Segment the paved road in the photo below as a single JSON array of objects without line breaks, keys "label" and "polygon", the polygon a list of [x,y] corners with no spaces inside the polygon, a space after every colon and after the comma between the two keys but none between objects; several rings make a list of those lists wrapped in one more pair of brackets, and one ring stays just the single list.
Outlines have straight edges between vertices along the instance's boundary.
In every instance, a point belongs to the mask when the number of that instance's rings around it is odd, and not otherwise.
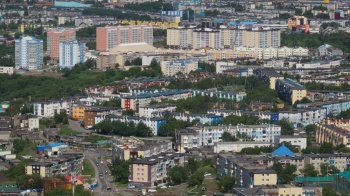
[{"label": "paved road", "polygon": [[70,119],[68,120],[69,122],[69,127],[73,130],[85,133],[91,133],[91,131],[89,130],[87,130],[83,127],[81,127],[79,121],[75,121]]}]

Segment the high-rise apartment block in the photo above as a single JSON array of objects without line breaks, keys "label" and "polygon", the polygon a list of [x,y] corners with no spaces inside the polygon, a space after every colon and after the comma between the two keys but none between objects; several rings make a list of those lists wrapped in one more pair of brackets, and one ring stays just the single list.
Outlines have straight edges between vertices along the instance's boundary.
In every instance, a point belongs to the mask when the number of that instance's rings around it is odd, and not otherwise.
[{"label": "high-rise apartment block", "polygon": [[121,44],[140,43],[146,43],[152,45],[153,45],[153,28],[152,26],[144,25],[138,25],[136,26],[124,26],[102,27],[97,27],[96,32],[96,49],[102,51],[106,51],[111,49]]},{"label": "high-rise apartment block", "polygon": [[16,69],[21,69],[19,68],[30,70],[35,69],[43,65],[43,40],[40,40],[33,37],[27,36],[29,37],[23,37],[25,38],[15,40],[15,65]]},{"label": "high-rise apartment block", "polygon": [[204,28],[200,29],[191,27],[185,28],[186,27],[171,28],[167,29],[167,45],[176,48],[192,48],[197,49],[206,47],[219,49],[239,47],[240,46],[249,47],[253,47],[266,48],[271,47],[276,48],[280,46],[280,29],[275,29],[258,27],[247,29],[249,28],[233,28],[224,26],[220,26],[220,28]]},{"label": "high-rise apartment block", "polygon": [[85,43],[79,43],[76,41],[71,41],[69,42],[60,42],[59,47],[59,65],[60,69],[66,68],[70,68],[74,67],[75,64],[85,62]]},{"label": "high-rise apartment block", "polygon": [[76,31],[73,29],[52,29],[47,32],[47,54],[52,58],[59,58],[60,43],[63,42],[68,42],[76,40]]}]

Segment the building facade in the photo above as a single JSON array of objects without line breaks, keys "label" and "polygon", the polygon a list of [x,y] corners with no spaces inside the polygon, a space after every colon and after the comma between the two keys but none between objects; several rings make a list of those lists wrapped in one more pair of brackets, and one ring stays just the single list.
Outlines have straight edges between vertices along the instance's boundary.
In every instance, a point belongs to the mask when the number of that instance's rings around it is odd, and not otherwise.
[{"label": "building facade", "polygon": [[125,26],[103,27],[97,27],[96,30],[96,49],[102,51],[107,51],[121,44],[140,43],[146,43],[150,45],[153,45],[153,28],[152,26],[144,25],[137,25],[133,26]]},{"label": "building facade", "polygon": [[293,104],[297,101],[302,99],[307,96],[306,95],[307,92],[305,87],[297,82],[297,81],[288,78],[286,79],[278,79],[276,82],[276,90],[279,96],[282,100],[287,102],[291,104]]},{"label": "building facade", "polygon": [[76,31],[73,29],[52,29],[47,32],[47,54],[52,58],[59,58],[60,56],[60,43],[63,42],[70,42],[76,40]]},{"label": "building facade", "polygon": [[20,69],[31,70],[36,69],[41,66],[43,66],[43,40],[40,40],[33,37],[28,36],[23,38],[15,40],[15,65],[16,69]]},{"label": "building facade", "polygon": [[179,73],[187,74],[198,69],[198,63],[199,59],[185,59],[187,60],[183,60],[165,61],[161,61],[160,66],[161,64],[161,69],[162,73],[166,76],[173,76]]},{"label": "building facade", "polygon": [[73,68],[76,64],[85,62],[85,43],[79,43],[76,41],[72,41],[68,42],[60,42],[59,45],[59,67],[60,69],[67,68]]}]

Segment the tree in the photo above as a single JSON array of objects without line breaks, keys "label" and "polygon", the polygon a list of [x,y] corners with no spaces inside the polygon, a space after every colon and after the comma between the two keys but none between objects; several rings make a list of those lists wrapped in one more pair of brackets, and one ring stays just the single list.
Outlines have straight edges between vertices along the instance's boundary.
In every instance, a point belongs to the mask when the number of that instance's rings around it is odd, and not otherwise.
[{"label": "tree", "polygon": [[[55,196],[60,195],[71,196],[73,195],[71,190],[68,189],[56,188],[46,192],[45,191],[45,196]],[[75,195],[84,196],[89,196],[92,194],[89,191],[85,190],[84,191],[84,186],[80,184],[75,187]]]},{"label": "tree", "polygon": [[282,126],[281,127],[281,135],[292,135],[294,134],[294,130],[293,128],[287,119],[284,118],[278,122],[278,125]]},{"label": "tree", "polygon": [[188,177],[188,170],[187,170],[183,167],[179,166],[175,166],[168,171],[168,175],[167,180],[170,185],[177,185],[182,183],[183,182],[187,181]]},{"label": "tree", "polygon": [[227,175],[223,177],[218,183],[218,187],[221,192],[226,193],[231,193],[233,190],[235,184],[236,178],[232,176]]},{"label": "tree", "polygon": [[322,195],[327,196],[338,196],[338,195],[334,189],[330,187],[324,187],[322,190]]},{"label": "tree", "polygon": [[295,173],[297,169],[296,165],[294,165],[288,164],[283,167],[282,167],[281,163],[277,162],[275,162],[272,167],[272,169],[276,171],[277,173],[278,178],[278,182],[281,184],[290,184],[291,180],[292,182],[296,176],[294,173]]},{"label": "tree", "polygon": [[319,153],[333,153],[334,148],[333,147],[332,143],[328,143],[324,142],[326,143],[322,143],[319,150]]},{"label": "tree", "polygon": [[316,177],[318,175],[318,171],[316,171],[314,165],[312,164],[305,164],[304,168],[300,171],[306,176],[312,177]]},{"label": "tree", "polygon": [[193,174],[197,171],[198,167],[198,163],[194,158],[190,158],[189,157],[188,162],[186,166],[189,170],[191,174]]},{"label": "tree", "polygon": [[54,116],[54,120],[56,124],[62,123],[63,125],[68,124],[68,116],[66,110],[63,110],[59,113],[55,113]]},{"label": "tree", "polygon": [[22,139],[15,139],[14,138],[13,143],[14,152],[17,154],[21,152],[25,149],[26,145],[26,141],[25,143]]},{"label": "tree", "polygon": [[331,164],[327,163],[321,163],[320,166],[321,175],[324,176],[333,175],[339,172],[341,171],[337,168],[333,166],[333,167],[329,165]]},{"label": "tree", "polygon": [[222,135],[222,140],[223,142],[234,141],[238,141],[238,139],[236,137],[231,135],[232,134],[226,131],[224,131],[224,133]]},{"label": "tree", "polygon": [[18,182],[19,187],[21,190],[28,189],[36,189],[43,188],[43,182],[41,176],[38,174],[33,174],[29,175],[23,174],[25,175],[18,176],[16,179],[17,184]]},{"label": "tree", "polygon": [[305,16],[307,18],[313,18],[313,14],[311,10],[307,10],[309,11],[304,12],[303,16]]},{"label": "tree", "polygon": [[135,115],[135,111],[131,109],[123,111],[122,110],[122,115],[131,116]]},{"label": "tree", "polygon": [[312,124],[305,126],[304,129],[308,136],[310,136],[314,134],[316,130],[316,125]]},{"label": "tree", "polygon": [[118,182],[124,183],[128,183],[129,175],[129,164],[127,161],[117,158],[112,161],[111,171],[115,181]]},{"label": "tree", "polygon": [[188,185],[191,186],[201,185],[204,179],[204,172],[200,171],[198,171],[193,174],[192,175],[189,179],[188,181]]}]

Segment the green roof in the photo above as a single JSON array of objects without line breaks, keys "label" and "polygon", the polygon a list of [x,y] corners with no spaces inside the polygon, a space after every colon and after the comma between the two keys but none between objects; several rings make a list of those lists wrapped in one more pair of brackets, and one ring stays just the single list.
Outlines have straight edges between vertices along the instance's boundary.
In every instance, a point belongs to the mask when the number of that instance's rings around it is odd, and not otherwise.
[{"label": "green roof", "polygon": [[345,172],[340,172],[336,174],[339,175],[345,178],[350,179],[350,171],[343,171]]},{"label": "green roof", "polygon": [[297,177],[293,180],[296,182],[302,183],[309,182],[309,183],[316,182],[332,182],[334,178],[333,176],[320,176],[318,177]]}]

